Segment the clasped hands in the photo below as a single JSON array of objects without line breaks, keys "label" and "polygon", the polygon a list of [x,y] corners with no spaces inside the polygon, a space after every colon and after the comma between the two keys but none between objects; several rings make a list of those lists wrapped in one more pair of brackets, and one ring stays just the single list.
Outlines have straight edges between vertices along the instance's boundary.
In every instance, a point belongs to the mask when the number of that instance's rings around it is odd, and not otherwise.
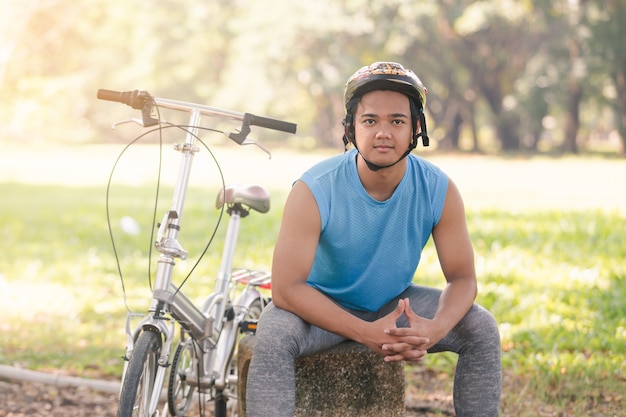
[{"label": "clasped hands", "polygon": [[[427,353],[427,349],[434,345],[439,340],[432,340],[438,338],[435,334],[433,321],[419,316],[412,310],[409,303],[409,299],[401,299],[395,309],[388,315],[372,323],[375,327],[376,339],[374,351],[384,356],[386,362],[406,361],[411,362],[417,362],[422,360]],[[395,321],[404,314],[408,318],[409,327],[404,328],[398,328]],[[382,328],[382,338],[380,334]]]}]

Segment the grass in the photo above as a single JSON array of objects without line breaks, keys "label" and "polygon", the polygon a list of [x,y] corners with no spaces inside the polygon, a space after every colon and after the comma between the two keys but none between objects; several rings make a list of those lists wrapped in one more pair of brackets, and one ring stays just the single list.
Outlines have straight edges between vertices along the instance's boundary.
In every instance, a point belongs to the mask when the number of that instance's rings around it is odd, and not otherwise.
[{"label": "grass", "polygon": [[[0,232],[4,237],[0,267],[0,292],[3,296],[4,319],[0,327],[0,362],[36,369],[60,368],[70,373],[103,373],[113,376],[118,375],[124,339],[123,328],[126,312],[122,287],[109,237],[106,216],[103,189],[11,184],[0,184],[0,194],[11,196],[11,204],[0,207]],[[110,199],[113,231],[122,269],[128,308],[139,313],[145,311],[149,293],[147,267],[149,263],[150,221],[140,223],[141,232],[137,235],[125,233],[120,224],[121,217],[150,218],[153,202],[152,190],[120,186]],[[220,213],[212,207],[213,195],[204,190],[192,190],[187,206],[186,216],[195,221],[184,230],[182,243],[191,255],[189,259],[178,263],[181,272],[174,279],[182,281],[204,248]],[[240,246],[243,256],[238,259],[238,266],[250,268],[269,268],[268,262],[279,222],[279,210],[263,215],[254,212],[242,222]],[[185,287],[191,296],[198,298],[211,289],[213,272],[219,265],[219,255],[226,224],[224,220],[207,255]]]},{"label": "grass", "polygon": [[[566,410],[574,404],[577,413],[564,415],[586,415],[580,412],[591,403],[595,407],[612,402],[615,410],[622,410],[625,403],[623,394],[626,384],[626,222],[623,216],[598,211],[578,212],[541,211],[515,214],[497,211],[469,212],[468,217],[476,252],[477,267],[480,283],[478,302],[493,312],[499,321],[502,339],[504,370],[527,382],[527,394],[535,400]],[[451,373],[455,358],[427,358],[437,366]],[[526,414],[521,413],[526,404],[518,401],[519,392],[509,391],[505,400],[514,398],[521,408],[510,415],[537,415],[535,409]],[[432,265],[429,274],[436,275],[436,265]]]},{"label": "grass", "polygon": [[[470,230],[475,247],[480,303],[492,311],[500,323],[505,373],[504,415],[624,415],[626,375],[626,212],[598,199],[612,193],[592,188],[575,201],[576,190],[571,188],[544,190],[536,183],[525,191],[504,188],[489,191],[501,178],[480,186],[461,176],[460,189],[465,190]],[[123,330],[126,308],[106,225],[104,181],[88,181],[82,183],[48,185],[44,179],[0,181],[0,194],[5,204],[0,205],[0,289],[3,317],[0,323],[0,363],[83,376],[118,378],[125,341]],[[149,292],[147,270],[150,224],[153,205],[152,186],[132,186],[122,181],[113,188],[110,197],[112,223],[124,279],[128,308],[143,312]],[[269,268],[273,243],[278,232],[281,210],[287,187],[283,185],[273,187],[273,209],[267,214],[254,213],[243,221],[237,263],[244,267]],[[179,262],[181,273],[174,278],[182,281],[209,237],[218,218],[213,203],[217,188],[213,183],[203,186],[194,183],[187,203],[181,243],[192,255],[190,260]],[[487,169],[497,164],[502,176],[509,175],[515,185],[519,167],[538,168],[549,178],[550,166],[544,161],[465,160],[461,158],[442,158],[439,165],[460,171],[472,163]],[[225,227],[221,227],[211,250],[186,286],[186,293],[198,298],[211,287],[213,272],[217,266],[220,243]],[[442,280],[433,246],[429,242],[415,280],[440,287]],[[425,365],[439,373],[452,373],[456,358],[452,355],[442,354],[428,356]],[[606,167],[597,161],[577,159],[554,161],[553,174],[578,171],[580,165]],[[140,234],[124,233],[119,220],[126,216],[137,220]],[[170,185],[165,184],[158,214],[168,207]],[[528,208],[529,192],[547,196]],[[505,199],[475,197],[507,192]],[[624,170],[626,163],[613,162],[618,170]],[[596,202],[589,203],[589,193],[596,196]]]}]

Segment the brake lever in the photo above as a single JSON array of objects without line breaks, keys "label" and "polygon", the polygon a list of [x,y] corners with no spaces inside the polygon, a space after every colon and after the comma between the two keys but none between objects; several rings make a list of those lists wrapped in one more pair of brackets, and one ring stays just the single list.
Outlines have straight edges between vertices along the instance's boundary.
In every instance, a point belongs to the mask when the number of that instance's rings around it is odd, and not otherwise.
[{"label": "brake lever", "polygon": [[268,159],[272,158],[271,152],[265,147],[261,144],[255,140],[246,138],[241,144],[242,146],[245,145],[252,145],[256,146],[263,151],[268,155]]},{"label": "brake lever", "polygon": [[[125,120],[113,123],[112,125],[112,129],[116,129],[117,127],[121,125],[133,123],[138,125],[141,127],[150,127],[154,125],[152,122],[149,126],[145,125],[143,120],[138,118],[133,118],[131,119]],[[163,120],[162,119],[161,124],[168,124],[169,126],[169,122]]]},{"label": "brake lever", "polygon": [[116,122],[112,124],[112,129],[116,129],[119,126],[126,124],[134,123],[142,127],[144,127],[143,125],[143,121],[142,120],[137,118],[133,118],[133,119],[124,120],[122,121]]}]

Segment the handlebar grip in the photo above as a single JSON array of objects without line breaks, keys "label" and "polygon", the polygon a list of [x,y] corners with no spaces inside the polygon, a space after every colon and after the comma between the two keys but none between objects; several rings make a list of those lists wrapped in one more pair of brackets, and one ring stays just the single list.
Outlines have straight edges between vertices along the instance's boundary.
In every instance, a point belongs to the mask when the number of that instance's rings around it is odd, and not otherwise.
[{"label": "handlebar grip", "polygon": [[276,130],[294,134],[297,128],[297,124],[293,123],[265,117],[258,116],[248,113],[244,116],[244,120],[248,120],[249,124],[274,130]]},{"label": "handlebar grip", "polygon": [[123,103],[122,96],[122,92],[104,89],[98,89],[97,94],[97,98],[103,100],[119,102]]},{"label": "handlebar grip", "polygon": [[99,99],[123,103],[128,105],[135,109],[142,109],[150,98],[150,96],[148,92],[138,90],[128,91],[123,92],[111,90],[103,89],[99,89],[97,92],[97,98]]}]

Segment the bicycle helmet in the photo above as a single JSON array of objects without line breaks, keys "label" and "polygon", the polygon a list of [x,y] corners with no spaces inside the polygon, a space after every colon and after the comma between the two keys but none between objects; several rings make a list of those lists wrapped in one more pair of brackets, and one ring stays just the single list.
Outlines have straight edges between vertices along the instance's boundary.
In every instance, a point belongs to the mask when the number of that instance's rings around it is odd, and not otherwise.
[{"label": "bicycle helmet", "polygon": [[376,62],[369,66],[365,66],[360,69],[349,78],[346,84],[344,92],[344,103],[348,112],[347,104],[354,98],[359,97],[370,91],[379,90],[391,90],[399,92],[417,100],[420,108],[424,109],[426,102],[427,89],[421,81],[412,70],[406,69],[400,64],[392,62]]},{"label": "bicycle helmet", "polygon": [[[344,88],[344,104],[346,115],[343,123],[345,130],[343,140],[345,149],[350,142],[356,147],[356,143],[354,135],[354,112],[360,97],[369,92],[377,90],[390,90],[402,93],[409,97],[412,121],[414,128],[420,119],[421,132],[413,131],[413,139],[406,153],[400,160],[410,153],[417,145],[418,138],[422,137],[423,146],[429,146],[429,141],[424,114],[424,109],[426,102],[426,96],[428,91],[422,82],[412,70],[404,68],[401,64],[392,62],[376,62],[370,65],[362,67],[349,78]],[[376,170],[385,167],[378,167],[368,162],[370,169]]]}]

